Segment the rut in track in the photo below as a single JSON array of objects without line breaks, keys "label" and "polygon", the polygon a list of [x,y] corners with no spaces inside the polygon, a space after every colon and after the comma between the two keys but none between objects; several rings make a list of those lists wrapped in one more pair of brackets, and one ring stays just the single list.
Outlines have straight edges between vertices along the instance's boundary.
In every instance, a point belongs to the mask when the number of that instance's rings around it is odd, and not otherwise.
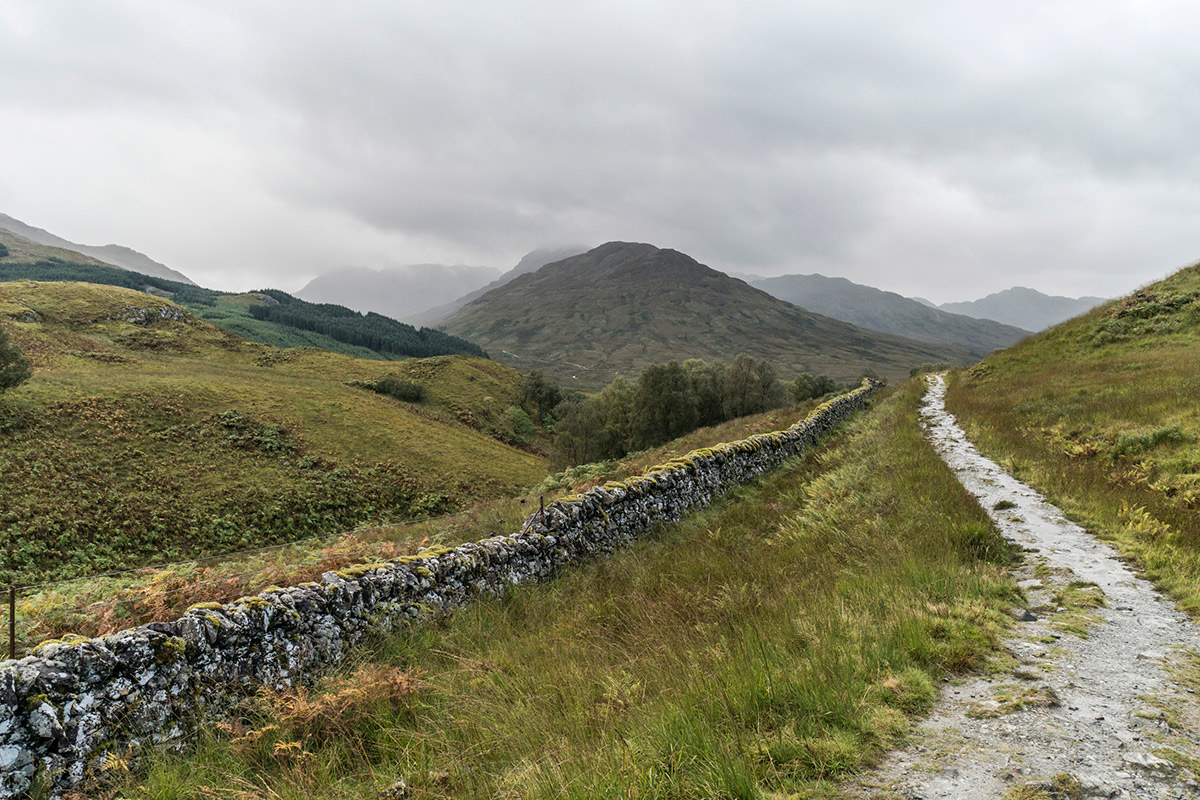
[{"label": "rut in track", "polygon": [[1200,704],[1195,693],[1200,684],[1200,629],[1117,558],[1113,550],[1070,521],[1032,489],[977,452],[944,406],[945,382],[937,375],[932,378],[920,413],[930,441],[1006,537],[1025,549],[1028,557],[1017,572],[1028,606],[1013,611],[1019,621],[1000,672],[945,684],[938,704],[907,749],[893,754],[855,789],[854,797],[914,800],[977,800],[1000,798],[1200,798],[1200,788],[1188,764],[1200,771]]}]

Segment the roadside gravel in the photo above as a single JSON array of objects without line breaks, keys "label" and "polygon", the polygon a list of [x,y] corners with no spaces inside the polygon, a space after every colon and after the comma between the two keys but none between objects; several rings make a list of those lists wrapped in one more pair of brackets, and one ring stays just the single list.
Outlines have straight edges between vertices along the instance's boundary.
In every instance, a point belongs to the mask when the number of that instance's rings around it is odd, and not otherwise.
[{"label": "roadside gravel", "polygon": [[1005,536],[1025,549],[1027,557],[1016,575],[1025,594],[1024,607],[1012,609],[1017,624],[1003,656],[987,674],[945,684],[936,708],[904,750],[896,752],[854,789],[853,797],[905,800],[968,800],[1002,798],[1134,798],[1150,800],[1200,797],[1195,770],[1200,771],[1200,629],[1120,560],[1113,550],[1073,523],[1037,493],[976,452],[944,406],[945,384],[940,376],[931,377],[921,414],[929,439],[966,488],[975,496]]}]

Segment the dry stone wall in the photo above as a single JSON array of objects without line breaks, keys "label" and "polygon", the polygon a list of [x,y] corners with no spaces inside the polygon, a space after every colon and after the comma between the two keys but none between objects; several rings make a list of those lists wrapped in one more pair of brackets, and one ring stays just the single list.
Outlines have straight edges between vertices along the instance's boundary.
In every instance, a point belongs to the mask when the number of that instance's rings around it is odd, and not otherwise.
[{"label": "dry stone wall", "polygon": [[0,663],[0,798],[24,797],[35,780],[52,787],[52,795],[88,779],[112,759],[136,757],[143,748],[181,745],[202,718],[217,718],[259,687],[283,688],[308,681],[323,668],[337,663],[372,631],[385,631],[447,613],[480,596],[498,596],[509,586],[547,579],[569,562],[612,552],[632,542],[658,523],[674,521],[807,449],[864,403],[879,384],[866,379],[861,387],[828,401],[791,428],[692,452],[624,482],[614,482],[557,501],[527,519],[519,532],[448,548],[429,548],[413,556],[324,574],[319,582],[268,591],[230,603],[196,605],[175,622],[149,624],[97,639],[70,638],[42,645],[31,657]]}]

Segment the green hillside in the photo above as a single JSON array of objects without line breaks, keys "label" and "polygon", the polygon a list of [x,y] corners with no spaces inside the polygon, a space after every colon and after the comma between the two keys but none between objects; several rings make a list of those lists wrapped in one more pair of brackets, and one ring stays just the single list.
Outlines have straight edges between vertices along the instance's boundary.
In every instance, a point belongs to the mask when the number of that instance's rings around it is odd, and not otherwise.
[{"label": "green hillside", "polygon": [[[447,511],[537,483],[546,475],[545,458],[504,444],[502,411],[518,401],[521,374],[484,359],[459,356],[385,363],[308,348],[284,350],[234,337],[168,300],[129,289],[80,283],[0,282],[0,324],[36,367],[32,381],[0,395],[0,548],[0,581],[31,582],[344,530],[354,526]],[[423,404],[402,403],[351,383],[374,381],[387,374],[419,381],[428,389]]]},{"label": "green hillside", "polygon": [[343,306],[309,303],[275,289],[233,295],[108,265],[76,252],[37,244],[0,228],[0,282],[18,280],[55,281],[78,281],[130,288],[171,299],[210,322],[243,338],[280,347],[311,346],[358,357],[391,360],[456,353],[487,356],[476,344],[427,328],[418,328],[378,314],[363,314]]},{"label": "green hillside", "polygon": [[1080,522],[1112,540],[1194,613],[1200,611],[1200,402],[1200,266],[1196,264],[1122,299],[1106,304],[991,357],[953,378],[947,404],[966,425],[969,434],[989,455],[1013,467],[1018,477],[1034,484]]},{"label": "green hillside", "polygon": [[649,364],[689,358],[730,361],[741,351],[772,362],[786,381],[801,372],[830,375],[842,381],[856,381],[867,369],[885,377],[907,377],[911,368],[927,362],[967,363],[971,360],[963,350],[948,345],[928,344],[870,331],[806,311],[701,264],[681,253],[644,244],[611,242],[583,254],[546,265],[485,294],[449,317],[442,325],[447,331],[481,344],[493,358],[526,370],[539,369],[570,387],[598,390],[618,375],[632,377]]}]

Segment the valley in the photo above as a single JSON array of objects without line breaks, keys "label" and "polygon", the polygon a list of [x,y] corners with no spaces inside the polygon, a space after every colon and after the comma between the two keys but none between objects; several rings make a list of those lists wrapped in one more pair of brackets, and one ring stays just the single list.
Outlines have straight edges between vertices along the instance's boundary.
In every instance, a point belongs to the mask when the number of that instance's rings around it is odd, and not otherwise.
[{"label": "valley", "polygon": [[[231,722],[215,717],[186,755],[151,754],[136,770],[99,781],[105,796],[205,797],[203,786],[230,782],[246,798],[293,792],[322,797],[664,796],[833,797],[888,785],[870,769],[910,739],[917,716],[942,714],[938,686],[1013,673],[1014,610],[1056,591],[1064,625],[1083,630],[1096,614],[1070,578],[1054,585],[1022,546],[1007,541],[927,443],[917,413],[924,385],[901,377],[948,358],[965,365],[949,374],[948,405],[981,449],[1059,503],[1064,513],[1110,540],[1191,613],[1196,609],[1195,445],[1198,435],[1191,364],[1200,312],[1200,268],[1194,267],[968,365],[968,351],[866,331],[776,300],[671,250],[613,243],[518,276],[461,307],[447,328],[497,352],[486,331],[563,358],[578,341],[612,374],[630,374],[682,353],[724,359],[753,333],[758,353],[781,358],[783,378],[822,364],[845,375],[885,369],[895,384],[822,446],[613,555],[563,570],[546,583],[472,601],[447,619],[405,625],[400,636],[376,637],[312,690],[296,685],[246,703]],[[61,634],[31,658],[148,621],[168,632],[191,614],[239,615],[275,593],[354,583],[365,572],[437,558],[456,545],[505,536],[543,499],[552,510],[601,486],[606,493],[760,431],[786,428],[821,399],[703,428],[655,448],[547,474],[554,425],[572,419],[531,405],[529,377],[496,361],[464,354],[394,360],[248,341],[208,322],[191,306],[121,285],[31,281],[13,273],[0,287],[0,325],[33,366],[34,378],[0,396],[5,581],[25,585],[181,560],[180,564],[22,591],[23,645]],[[1184,732],[1138,746],[1168,794],[1190,769]],[[272,325],[267,299],[287,307],[290,295],[214,295],[206,307]],[[1014,798],[1066,780],[1042,765],[987,785]],[[74,256],[55,267],[137,282],[146,279]],[[1063,773],[1083,787],[1104,784],[1076,758]],[[325,737],[296,709],[317,708],[339,736]],[[18,242],[27,268],[59,257]],[[535,326],[517,309],[533,300],[550,324]],[[990,703],[988,689],[972,688],[970,703]],[[1040,713],[1023,701],[1002,714]],[[564,391],[600,385],[571,377]],[[209,290],[172,287],[172,298]],[[265,550],[192,561],[265,545]],[[546,357],[546,375],[565,374]]]}]

